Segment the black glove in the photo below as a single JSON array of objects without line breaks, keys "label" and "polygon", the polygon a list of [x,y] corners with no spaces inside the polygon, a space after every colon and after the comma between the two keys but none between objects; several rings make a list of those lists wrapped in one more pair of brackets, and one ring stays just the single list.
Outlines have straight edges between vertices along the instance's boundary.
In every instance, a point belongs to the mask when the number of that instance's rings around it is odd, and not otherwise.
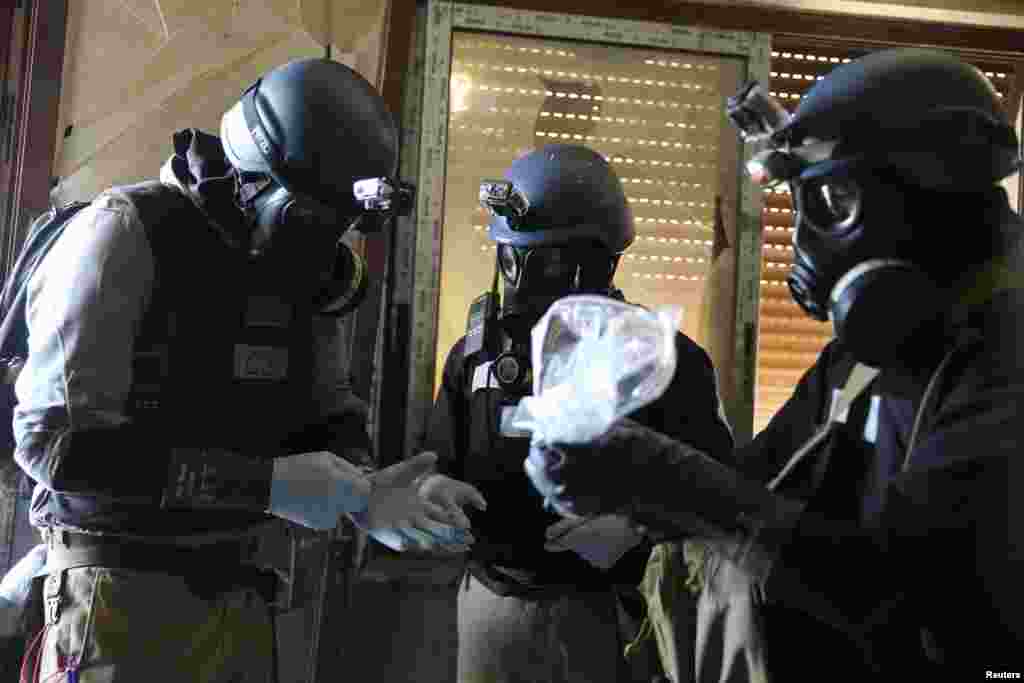
[{"label": "black glove", "polygon": [[656,436],[667,438],[629,419],[617,421],[606,433],[588,444],[553,444],[535,443],[525,463],[525,469],[534,486],[545,498],[547,505],[564,515],[591,516],[616,512],[623,508],[642,490],[647,474],[645,465],[662,458],[663,443]]},{"label": "black glove", "polygon": [[528,475],[550,506],[562,514],[584,516],[611,513],[625,514],[636,524],[648,528],[653,536],[663,539],[694,536],[735,540],[746,551],[755,539],[774,548],[789,534],[802,510],[802,504],[776,495],[758,483],[747,479],[733,469],[715,461],[699,451],[628,419],[617,422],[598,439],[584,445],[536,444],[524,464]]}]

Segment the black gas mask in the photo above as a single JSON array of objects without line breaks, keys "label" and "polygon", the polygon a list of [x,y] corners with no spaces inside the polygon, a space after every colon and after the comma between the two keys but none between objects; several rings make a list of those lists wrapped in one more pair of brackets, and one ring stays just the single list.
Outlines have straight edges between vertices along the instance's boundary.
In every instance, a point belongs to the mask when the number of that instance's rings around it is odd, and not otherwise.
[{"label": "black gas mask", "polygon": [[242,213],[249,228],[249,238],[247,249],[253,256],[261,255],[274,244],[278,235],[322,236],[326,239],[337,238],[349,229],[353,218],[341,216],[334,210],[310,198],[299,196],[278,184],[269,174],[237,171],[236,204]]},{"label": "black gas mask", "polygon": [[[495,275],[491,290],[476,298],[470,308],[463,351],[466,358],[484,362],[491,361],[490,372],[497,386],[506,392],[524,394],[529,392],[532,379],[530,355],[530,335],[532,328],[554,302],[568,295],[582,293],[598,293],[622,299],[622,293],[612,288],[610,284],[617,260],[601,245],[584,244],[517,247],[507,244],[498,244]],[[502,297],[498,295],[499,275],[503,284]]]},{"label": "black gas mask", "polygon": [[571,294],[590,293],[610,293],[612,276],[617,262],[601,245],[584,243],[579,244],[526,247],[518,247],[499,243],[497,250],[498,265],[503,281],[503,296],[502,313],[505,318],[520,318],[531,327],[555,301]]},{"label": "black gas mask", "polygon": [[927,334],[948,304],[949,293],[937,277],[939,268],[926,268],[918,258],[922,247],[916,227],[921,216],[908,215],[918,191],[876,169],[859,169],[857,160],[842,162],[824,162],[811,167],[789,182],[795,205],[794,264],[786,280],[794,300],[814,319],[832,321],[836,333],[851,349],[859,361],[877,367],[906,362],[913,354],[917,335]]},{"label": "black gas mask", "polygon": [[236,204],[243,214],[250,229],[248,252],[256,258],[267,252],[276,252],[284,258],[291,258],[293,249],[302,254],[323,255],[333,248],[334,256],[327,268],[323,269],[314,302],[321,314],[339,316],[352,312],[364,300],[368,285],[368,268],[364,259],[340,239],[350,230],[355,229],[365,234],[375,233],[398,215],[407,215],[412,208],[413,186],[386,178],[367,178],[354,182],[353,193],[361,210],[354,215],[343,213],[312,198],[295,193],[280,185],[268,174],[237,171]]},{"label": "black gas mask", "polygon": [[[611,285],[619,257],[597,239],[603,232],[597,224],[582,225],[559,219],[554,227],[530,213],[530,203],[525,194],[513,182],[505,180],[486,180],[480,185],[479,202],[495,217],[502,217],[509,232],[491,230],[491,235],[498,243],[493,283],[490,290],[476,298],[470,307],[464,349],[465,358],[491,363],[490,371],[498,387],[507,392],[524,394],[529,392],[532,375],[529,350],[531,329],[555,300],[574,294],[593,293],[622,298],[622,294]],[[502,295],[498,293],[499,277],[502,285]]]},{"label": "black gas mask", "polygon": [[[792,149],[783,142],[754,156],[746,167],[753,181],[763,188],[788,183],[795,208],[794,264],[786,280],[794,301],[813,319],[832,322],[836,333],[862,363],[879,367],[905,360],[915,335],[923,333],[946,305],[948,294],[936,281],[934,270],[924,268],[917,257],[922,251],[915,228],[921,218],[907,213],[919,191],[860,155],[844,156],[834,142],[813,142]],[[754,83],[728,102],[728,114],[747,140],[770,139],[788,123],[789,114]]]}]

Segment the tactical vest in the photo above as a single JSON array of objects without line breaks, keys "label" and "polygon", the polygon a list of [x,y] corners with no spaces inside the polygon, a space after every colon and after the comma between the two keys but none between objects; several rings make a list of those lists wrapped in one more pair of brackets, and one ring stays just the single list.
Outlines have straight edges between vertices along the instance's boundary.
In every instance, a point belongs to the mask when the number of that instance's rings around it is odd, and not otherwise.
[{"label": "tactical vest", "polygon": [[517,434],[503,427],[503,414],[508,414],[523,396],[507,393],[486,379],[489,365],[469,362],[465,368],[465,404],[468,408],[466,453],[462,471],[464,479],[478,488],[488,502],[487,512],[467,508],[476,540],[470,553],[470,572],[494,592],[503,595],[522,593],[554,585],[568,585],[583,588],[603,588],[618,583],[637,585],[641,580],[650,546],[643,544],[626,555],[611,571],[598,570],[573,552],[549,552],[544,549],[546,528],[561,519],[560,515],[543,509],[543,499],[536,491],[526,475],[523,464],[529,453],[530,439],[528,434]]},{"label": "tactical vest", "polygon": [[[316,414],[313,399],[313,293],[319,271],[300,260],[301,253],[286,248],[254,260],[226,245],[207,224],[207,219],[181,191],[159,183],[151,182],[118,189],[135,206],[146,229],[154,255],[155,269],[154,287],[134,348],[132,389],[125,412],[151,436],[155,452],[170,447],[224,448],[252,457],[270,458],[284,454]],[[57,522],[72,527],[130,535],[161,536],[241,529],[267,519],[262,515],[161,510],[151,502],[106,501],[80,496],[54,495],[47,502],[47,510],[34,510],[33,518],[50,512]],[[164,462],[155,458],[154,467],[166,467]]]}]

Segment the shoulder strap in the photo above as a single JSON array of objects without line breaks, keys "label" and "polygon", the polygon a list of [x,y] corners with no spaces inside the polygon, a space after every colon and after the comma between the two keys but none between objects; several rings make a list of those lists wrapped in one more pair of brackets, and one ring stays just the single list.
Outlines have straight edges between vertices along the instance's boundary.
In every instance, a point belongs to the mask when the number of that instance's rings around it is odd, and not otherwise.
[{"label": "shoulder strap", "polygon": [[152,301],[158,297],[167,277],[167,261],[177,238],[186,232],[179,227],[182,222],[191,220],[205,223],[207,219],[185,192],[178,188],[159,181],[148,181],[118,188],[118,190],[130,199],[138,214],[153,252],[154,270],[154,288]]},{"label": "shoulder strap", "polygon": [[198,220],[205,222],[205,217],[186,194],[181,189],[159,181],[148,181],[118,188],[119,192],[130,198],[151,241],[155,238],[159,240],[163,236],[156,237],[158,227],[166,224],[168,218],[194,217]]},{"label": "shoulder strap", "polygon": [[954,357],[967,350],[982,339],[981,335],[971,332],[966,332],[946,354],[933,373],[922,396],[920,404],[916,413],[911,435],[905,453],[902,471],[906,471],[909,467],[912,455],[922,435],[925,421],[932,416],[937,408],[938,390],[944,375]]},{"label": "shoulder strap", "polygon": [[879,374],[879,370],[858,362],[852,369],[845,385],[833,401],[830,410],[828,422],[845,423],[850,406],[866,389]]},{"label": "shoulder strap", "polygon": [[878,375],[880,370],[858,363],[852,369],[846,383],[833,402],[828,419],[824,425],[816,431],[814,435],[795,452],[776,476],[768,485],[769,490],[774,490],[795,466],[829,437],[837,425],[845,422],[849,407],[867,388]]},{"label": "shoulder strap", "polygon": [[463,363],[463,376],[464,396],[468,401],[478,388],[497,388],[497,385],[492,381],[491,368],[493,364],[493,360],[484,360],[474,359]]},{"label": "shoulder strap", "polygon": [[4,319],[0,327],[0,361],[8,363],[14,359],[27,353],[27,332],[25,328],[25,310],[28,284],[45,256],[55,243],[72,217],[90,204],[86,202],[75,202],[50,211],[39,218],[32,225],[0,295],[0,309]]}]

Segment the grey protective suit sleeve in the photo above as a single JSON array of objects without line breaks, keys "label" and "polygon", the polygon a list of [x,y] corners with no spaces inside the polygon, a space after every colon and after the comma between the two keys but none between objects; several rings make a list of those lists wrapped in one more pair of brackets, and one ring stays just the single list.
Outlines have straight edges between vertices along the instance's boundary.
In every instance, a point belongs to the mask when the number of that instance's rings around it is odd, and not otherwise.
[{"label": "grey protective suit sleeve", "polygon": [[[29,354],[15,387],[18,404],[14,414],[15,458],[24,471],[46,488],[59,491],[66,486],[65,475],[77,433],[123,427],[128,421],[123,408],[130,389],[133,345],[152,290],[155,264],[144,228],[132,206],[113,194],[102,195],[73,218],[28,284],[26,312],[29,335]],[[122,449],[92,454],[93,466],[101,459],[127,461]],[[133,459],[145,457],[140,453],[132,453]]]}]

